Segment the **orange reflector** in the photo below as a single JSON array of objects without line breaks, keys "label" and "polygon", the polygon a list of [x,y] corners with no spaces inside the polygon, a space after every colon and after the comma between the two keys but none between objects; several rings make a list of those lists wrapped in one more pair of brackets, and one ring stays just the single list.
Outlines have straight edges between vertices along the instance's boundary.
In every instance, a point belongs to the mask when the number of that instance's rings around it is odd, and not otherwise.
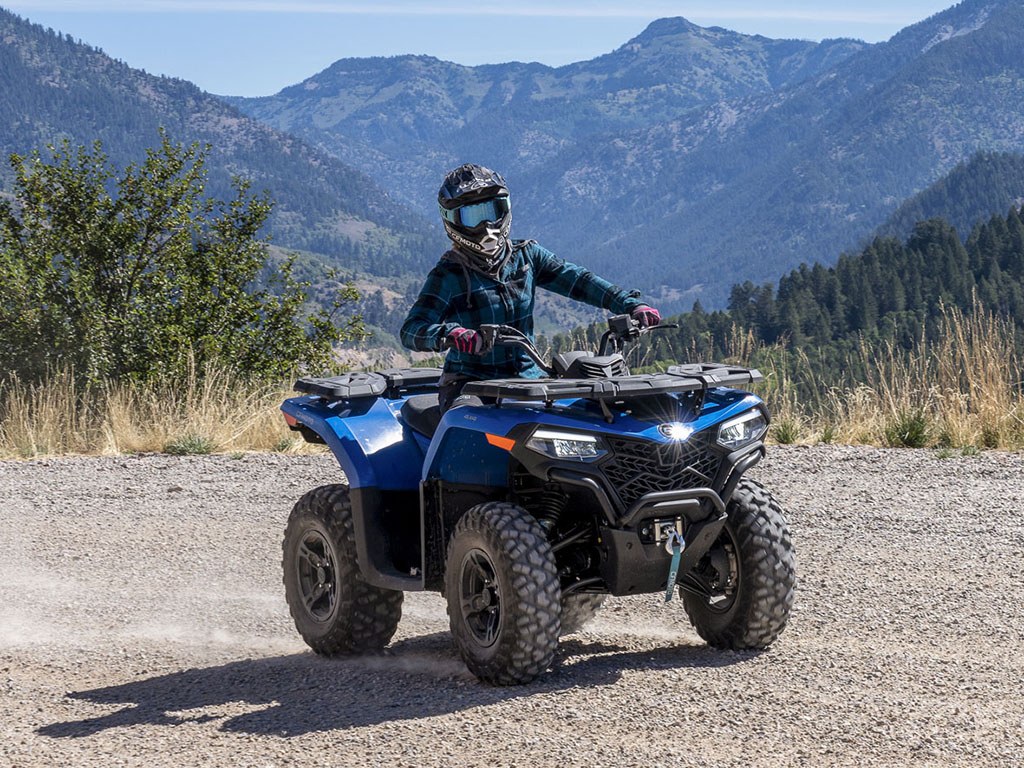
[{"label": "orange reflector", "polygon": [[284,419],[289,427],[294,428],[298,425],[297,419],[293,416],[284,412],[283,414]]},{"label": "orange reflector", "polygon": [[488,443],[499,448],[509,451],[511,451],[515,445],[515,440],[495,435],[485,432]]}]

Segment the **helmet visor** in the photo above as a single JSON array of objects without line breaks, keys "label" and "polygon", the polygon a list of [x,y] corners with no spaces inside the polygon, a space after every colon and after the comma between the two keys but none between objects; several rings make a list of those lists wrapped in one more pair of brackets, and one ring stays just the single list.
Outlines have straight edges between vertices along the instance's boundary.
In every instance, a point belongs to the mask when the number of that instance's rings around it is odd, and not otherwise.
[{"label": "helmet visor", "polygon": [[440,209],[444,218],[454,224],[467,228],[473,228],[484,222],[494,222],[502,220],[510,210],[509,195],[503,195],[478,202],[468,204],[452,210]]}]

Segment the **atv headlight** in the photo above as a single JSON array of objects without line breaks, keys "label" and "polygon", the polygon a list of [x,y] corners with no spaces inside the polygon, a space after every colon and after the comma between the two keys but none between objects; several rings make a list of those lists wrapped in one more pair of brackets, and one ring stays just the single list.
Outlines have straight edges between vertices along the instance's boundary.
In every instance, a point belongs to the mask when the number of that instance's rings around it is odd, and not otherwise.
[{"label": "atv headlight", "polygon": [[719,429],[717,442],[724,447],[732,450],[736,450],[757,440],[763,436],[768,426],[767,419],[762,411],[758,409],[754,409],[740,416],[723,423]]},{"label": "atv headlight", "polygon": [[555,459],[575,459],[583,461],[592,460],[604,455],[606,452],[596,436],[580,433],[575,433],[546,430],[537,430],[526,443],[527,447],[537,452]]}]

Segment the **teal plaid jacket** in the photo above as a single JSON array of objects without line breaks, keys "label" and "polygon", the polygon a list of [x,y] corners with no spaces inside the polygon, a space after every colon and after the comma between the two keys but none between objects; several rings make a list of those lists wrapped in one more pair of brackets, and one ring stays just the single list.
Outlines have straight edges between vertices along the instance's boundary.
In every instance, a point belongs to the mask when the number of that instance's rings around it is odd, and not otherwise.
[{"label": "teal plaid jacket", "polygon": [[[446,336],[457,327],[476,329],[483,324],[503,324],[513,326],[533,339],[533,316],[536,289],[540,287],[616,314],[628,313],[642,304],[637,291],[625,291],[580,266],[564,261],[532,240],[514,242],[513,252],[502,270],[500,281],[463,267],[458,261],[444,257],[432,268],[401,329],[400,338],[407,348],[423,351],[442,351]],[[476,379],[520,377],[537,378],[545,375],[523,351],[509,347],[499,347],[480,356],[448,350],[444,371]]]}]

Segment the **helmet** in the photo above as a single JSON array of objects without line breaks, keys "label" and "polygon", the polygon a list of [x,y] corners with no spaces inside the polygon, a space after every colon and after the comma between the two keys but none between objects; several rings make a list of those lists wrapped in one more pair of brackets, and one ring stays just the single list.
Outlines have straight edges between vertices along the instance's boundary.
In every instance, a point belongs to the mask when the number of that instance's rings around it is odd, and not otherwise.
[{"label": "helmet", "polygon": [[509,192],[501,175],[483,166],[472,164],[465,164],[447,174],[438,192],[438,203],[446,233],[456,246],[475,268],[488,273],[496,271],[506,256],[511,220]]}]

